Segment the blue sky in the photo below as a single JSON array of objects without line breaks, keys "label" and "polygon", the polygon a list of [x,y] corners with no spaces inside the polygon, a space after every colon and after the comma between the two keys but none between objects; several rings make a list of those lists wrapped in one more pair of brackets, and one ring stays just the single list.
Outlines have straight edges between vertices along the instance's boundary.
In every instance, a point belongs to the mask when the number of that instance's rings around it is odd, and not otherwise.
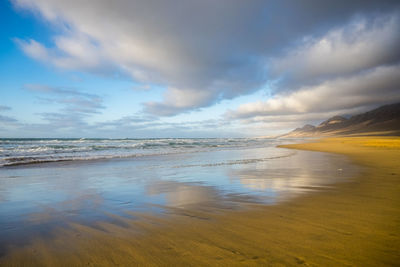
[{"label": "blue sky", "polygon": [[14,0],[0,2],[0,17],[3,25],[0,29],[0,137],[208,137],[267,136],[282,133],[306,123],[317,123],[333,115],[352,114],[385,104],[400,101],[398,85],[400,75],[399,28],[400,14],[398,1],[334,1],[323,4],[315,0],[287,1],[218,1],[118,1]]}]

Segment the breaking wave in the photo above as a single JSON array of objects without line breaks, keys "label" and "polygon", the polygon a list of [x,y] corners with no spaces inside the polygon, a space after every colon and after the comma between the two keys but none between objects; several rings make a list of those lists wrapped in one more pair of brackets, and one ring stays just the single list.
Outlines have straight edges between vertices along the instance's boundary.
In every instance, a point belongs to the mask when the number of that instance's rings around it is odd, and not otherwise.
[{"label": "breaking wave", "polygon": [[194,153],[215,150],[242,149],[264,147],[278,144],[279,140],[273,139],[249,138],[206,138],[202,139],[196,138],[193,139],[189,138],[184,139],[176,138],[154,139],[82,139],[0,139],[0,167],[25,164],[65,161],[106,159],[119,158],[132,158],[136,157],[160,155],[183,153]]}]

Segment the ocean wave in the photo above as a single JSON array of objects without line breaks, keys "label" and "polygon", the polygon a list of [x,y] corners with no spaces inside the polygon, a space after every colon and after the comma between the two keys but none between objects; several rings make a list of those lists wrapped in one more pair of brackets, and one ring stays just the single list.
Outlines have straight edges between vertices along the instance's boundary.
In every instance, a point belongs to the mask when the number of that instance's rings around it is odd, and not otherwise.
[{"label": "ocean wave", "polygon": [[29,139],[15,139],[0,139],[0,167],[14,165],[38,163],[62,161],[103,159],[136,157],[144,155],[157,155],[175,153],[194,153],[214,150],[235,149],[243,149],[269,146],[275,142],[274,140],[245,138],[206,138],[202,139],[180,138],[138,139],[37,139],[33,138]]},{"label": "ocean wave", "polygon": [[215,166],[234,165],[239,165],[256,163],[263,162],[275,159],[290,157],[298,153],[294,151],[283,155],[269,157],[259,158],[242,159],[236,160],[232,160],[221,162],[212,163],[200,164],[179,165],[172,167],[175,168],[180,168],[201,167],[211,167]]},{"label": "ocean wave", "polygon": [[68,161],[84,161],[105,160],[109,159],[128,158],[132,158],[146,156],[154,156],[156,155],[133,154],[129,155],[107,155],[97,156],[75,157],[67,157],[69,156],[61,157],[18,157],[2,159],[0,161],[0,167],[14,166],[23,165],[37,164],[42,163],[61,162]]}]

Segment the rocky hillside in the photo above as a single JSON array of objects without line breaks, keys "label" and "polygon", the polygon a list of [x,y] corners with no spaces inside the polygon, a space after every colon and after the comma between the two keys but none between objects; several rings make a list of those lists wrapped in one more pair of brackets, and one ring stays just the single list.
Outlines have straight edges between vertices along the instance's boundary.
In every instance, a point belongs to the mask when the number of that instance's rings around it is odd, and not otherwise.
[{"label": "rocky hillside", "polygon": [[400,135],[400,103],[395,103],[397,104],[386,105],[370,111],[347,118],[340,116],[335,116],[323,122],[317,126],[307,124],[301,128],[297,128],[291,132],[281,136],[282,137],[304,137],[323,136],[340,135],[363,134],[367,134]]}]

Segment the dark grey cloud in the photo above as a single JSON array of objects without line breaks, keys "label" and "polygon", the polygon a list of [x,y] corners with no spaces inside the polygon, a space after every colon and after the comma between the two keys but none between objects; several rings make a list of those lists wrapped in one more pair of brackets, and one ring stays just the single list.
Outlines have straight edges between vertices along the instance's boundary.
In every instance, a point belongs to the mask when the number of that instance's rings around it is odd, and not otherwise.
[{"label": "dark grey cloud", "polygon": [[348,23],[332,29],[319,36],[306,36],[302,41],[288,49],[282,54],[269,60],[269,77],[276,80],[274,85],[275,91],[269,99],[244,104],[235,110],[231,110],[226,113],[226,119],[238,119],[245,123],[263,123],[273,122],[279,119],[283,122],[289,117],[299,118],[299,125],[310,121],[314,114],[320,114],[321,120],[327,119],[326,115],[335,115],[352,114],[368,110],[377,106],[400,101],[400,89],[398,85],[400,81],[400,34],[400,14],[397,10],[389,13],[368,16],[360,15],[354,18]]},{"label": "dark grey cloud", "polygon": [[[164,101],[145,103],[145,111],[154,115],[169,116],[212,105],[223,99],[229,99],[256,91],[272,78],[283,81],[277,91],[285,90],[299,80],[305,86],[311,79],[314,85],[339,76],[362,71],[385,64],[394,64],[398,62],[398,36],[382,35],[378,24],[389,25],[393,31],[398,30],[398,20],[395,19],[392,26],[379,21],[390,14],[398,19],[399,1],[370,1],[366,0],[338,1],[303,0],[295,1],[246,1],[238,0],[214,1],[210,0],[160,1],[153,0],[133,1],[89,0],[85,1],[57,0],[13,0],[15,6],[32,10],[62,29],[60,35],[54,37],[54,45],[47,47],[35,40],[16,40],[28,56],[65,69],[113,73],[118,72],[144,84],[153,83],[165,86]],[[320,59],[326,61],[322,69],[309,58],[306,53],[312,54],[318,43],[324,36],[334,45],[349,46],[350,51],[357,51],[357,46],[372,38],[378,43],[367,46],[363,53],[373,52],[376,57],[367,59],[357,65],[343,69],[344,62],[335,63],[329,53]],[[355,25],[359,21],[365,21],[361,38],[351,39],[358,31],[345,28],[352,20]],[[367,35],[370,29],[385,40],[381,41],[374,35]],[[304,62],[310,65],[306,70],[300,67]],[[333,53],[334,57],[341,53],[340,49]],[[350,55],[356,58],[357,52]]]},{"label": "dark grey cloud", "polygon": [[17,122],[17,120],[13,118],[8,116],[0,115],[0,123],[9,124],[9,123],[13,123]]},{"label": "dark grey cloud", "polygon": [[3,105],[0,105],[0,112],[4,111],[8,111],[11,110],[11,107]]},{"label": "dark grey cloud", "polygon": [[284,77],[276,84],[280,91],[297,89],[305,85],[311,85],[321,83],[319,82],[340,77],[349,76],[381,66],[397,64],[400,62],[400,34],[400,12],[377,16],[367,17],[358,17],[354,19],[349,23],[343,26],[334,28],[323,35],[318,37],[311,36],[306,38],[296,46],[286,51],[286,54],[271,59],[269,63],[269,76],[271,79]]},{"label": "dark grey cloud", "polygon": [[1,114],[2,112],[6,112],[11,110],[12,108],[8,106],[2,105],[0,105],[0,133],[7,133],[9,129],[14,128],[19,126],[19,124],[18,120],[12,117],[5,115]]},{"label": "dark grey cloud", "polygon": [[[11,117],[5,116],[0,114],[0,123],[13,123],[17,122],[17,120]],[[0,112],[9,111],[11,110],[11,107],[3,105],[0,105]]]}]

